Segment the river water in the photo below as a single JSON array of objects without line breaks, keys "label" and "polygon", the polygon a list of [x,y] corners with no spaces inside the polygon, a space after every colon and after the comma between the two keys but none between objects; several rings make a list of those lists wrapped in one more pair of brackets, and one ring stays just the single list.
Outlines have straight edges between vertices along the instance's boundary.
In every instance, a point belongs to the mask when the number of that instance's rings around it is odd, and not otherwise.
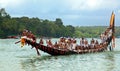
[{"label": "river water", "polygon": [[[0,71],[120,71],[120,46],[119,41],[120,43],[120,38],[117,38],[116,41],[116,46],[112,52],[108,51],[99,53],[95,53],[78,55],[77,54],[73,55],[57,56],[51,56],[48,54],[41,51],[40,50],[41,56],[37,56],[35,49],[31,49],[31,46],[26,46],[22,48],[21,49],[20,44],[14,44],[15,42],[19,40],[20,39],[0,39]],[[58,40],[56,39],[52,40],[54,41]]]}]

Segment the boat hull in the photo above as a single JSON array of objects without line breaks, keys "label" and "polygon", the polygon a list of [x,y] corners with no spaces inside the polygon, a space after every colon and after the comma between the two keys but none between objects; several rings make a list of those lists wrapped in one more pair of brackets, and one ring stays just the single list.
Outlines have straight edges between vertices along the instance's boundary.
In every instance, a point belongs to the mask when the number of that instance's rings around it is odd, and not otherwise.
[{"label": "boat hull", "polygon": [[106,51],[108,46],[110,43],[112,39],[112,37],[111,37],[106,40],[106,44],[104,44],[100,49],[99,47],[95,48],[87,48],[76,50],[75,50],[61,49],[53,47],[49,47],[44,45],[41,45],[35,42],[31,42],[30,40],[26,40],[26,43],[32,46],[33,47],[37,48],[42,51],[44,51],[44,52],[49,54],[52,55],[56,56],[57,55],[64,55],[77,54],[81,54],[90,53],[101,52]]}]

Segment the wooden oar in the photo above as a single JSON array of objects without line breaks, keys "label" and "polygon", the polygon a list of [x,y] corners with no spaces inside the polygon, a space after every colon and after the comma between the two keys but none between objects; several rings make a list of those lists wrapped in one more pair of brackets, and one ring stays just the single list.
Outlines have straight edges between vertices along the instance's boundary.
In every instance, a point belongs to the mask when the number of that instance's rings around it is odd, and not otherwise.
[{"label": "wooden oar", "polygon": [[17,42],[14,43],[16,44],[20,42],[21,41],[17,41]]}]

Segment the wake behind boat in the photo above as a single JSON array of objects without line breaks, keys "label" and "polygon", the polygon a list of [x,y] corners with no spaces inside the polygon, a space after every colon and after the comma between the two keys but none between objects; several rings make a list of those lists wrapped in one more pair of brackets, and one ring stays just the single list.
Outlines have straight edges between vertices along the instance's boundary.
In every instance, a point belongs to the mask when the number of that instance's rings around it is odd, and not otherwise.
[{"label": "wake behind boat", "polygon": [[[47,40],[46,43],[48,45],[44,45],[45,41],[44,43],[42,38],[41,38],[39,43],[36,42],[36,39],[33,33],[32,35],[32,32],[27,30],[24,30],[22,34],[21,40],[15,43],[21,42],[21,47],[22,47],[27,44],[32,46],[32,48],[36,48],[37,54],[40,55],[39,51],[38,50],[38,49],[43,51],[51,55],[61,55],[76,54],[81,54],[88,53],[101,52],[106,51],[108,50],[108,46],[111,45],[110,48],[111,51],[114,48],[115,44],[115,35],[114,37],[115,31],[115,27],[114,25],[115,17],[114,13],[112,13],[110,21],[110,26],[104,31],[105,32],[101,34],[100,37],[101,42],[97,42],[99,41],[97,40],[92,39],[89,45],[87,39],[83,38],[82,37],[80,41],[75,40],[77,39],[73,38],[69,38],[61,37],[58,41],[57,43],[56,41],[54,45],[51,41],[52,40]],[[77,44],[78,41],[80,44]],[[111,44],[112,42],[112,46]]]}]

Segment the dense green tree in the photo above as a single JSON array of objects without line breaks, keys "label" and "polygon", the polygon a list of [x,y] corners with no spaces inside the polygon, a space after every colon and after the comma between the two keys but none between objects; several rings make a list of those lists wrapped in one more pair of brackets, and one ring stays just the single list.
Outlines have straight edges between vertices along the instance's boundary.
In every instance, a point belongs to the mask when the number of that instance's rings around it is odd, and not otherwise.
[{"label": "dense green tree", "polygon": [[[87,27],[89,26],[74,27],[71,25],[67,25],[65,26],[60,18],[56,18],[56,20],[55,21],[51,21],[46,19],[45,20],[37,18],[36,16],[36,18],[32,17],[34,18],[24,17],[26,16],[20,17],[16,17],[12,18],[5,10],[3,7],[1,10],[0,8],[0,38],[2,38],[13,35],[18,35],[25,29],[27,29],[31,31],[38,37],[62,37],[60,36],[69,37],[99,37],[99,36],[105,29],[106,28],[108,27],[104,26],[93,26]],[[120,27],[116,27],[116,32],[115,30],[116,34],[114,35],[119,36],[120,36]]]},{"label": "dense green tree", "polygon": [[56,18],[55,24],[59,25],[57,26],[62,26],[63,24],[62,20],[60,18]]}]

